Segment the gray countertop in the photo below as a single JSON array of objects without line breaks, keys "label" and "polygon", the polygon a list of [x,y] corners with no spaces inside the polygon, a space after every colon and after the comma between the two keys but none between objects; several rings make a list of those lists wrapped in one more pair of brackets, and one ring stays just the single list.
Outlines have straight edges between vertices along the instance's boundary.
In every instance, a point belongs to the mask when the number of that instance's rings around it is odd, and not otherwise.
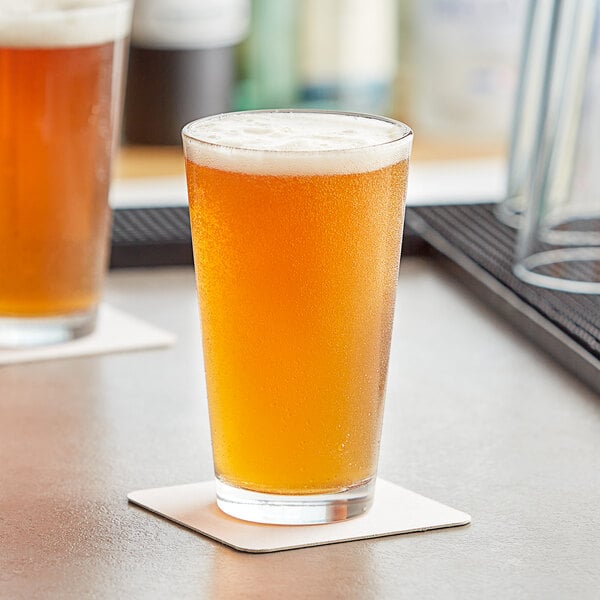
[{"label": "gray countertop", "polygon": [[466,527],[261,555],[239,553],[126,503],[127,491],[209,479],[212,469],[193,272],[185,268],[112,272],[108,280],[105,300],[177,334],[179,342],[172,349],[0,367],[0,598],[7,598],[501,598],[599,598],[600,581],[600,398],[555,364],[456,284],[430,259],[407,258],[401,270],[379,472],[382,477],[471,514],[474,522]]}]

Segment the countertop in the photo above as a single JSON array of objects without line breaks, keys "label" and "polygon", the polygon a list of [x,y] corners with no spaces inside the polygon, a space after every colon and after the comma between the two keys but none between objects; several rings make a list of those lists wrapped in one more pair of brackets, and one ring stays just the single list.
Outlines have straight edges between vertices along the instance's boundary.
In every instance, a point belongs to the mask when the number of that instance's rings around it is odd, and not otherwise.
[{"label": "countertop", "polygon": [[379,473],[382,477],[471,514],[474,522],[465,527],[261,555],[242,554],[126,503],[127,491],[202,480],[213,476],[193,272],[191,268],[155,269],[110,272],[106,287],[106,301],[178,335],[178,343],[171,349],[65,360],[0,368],[0,599],[41,598],[441,598],[598,598],[600,579],[600,398],[545,356],[453,281],[432,258],[406,258],[401,267]]}]

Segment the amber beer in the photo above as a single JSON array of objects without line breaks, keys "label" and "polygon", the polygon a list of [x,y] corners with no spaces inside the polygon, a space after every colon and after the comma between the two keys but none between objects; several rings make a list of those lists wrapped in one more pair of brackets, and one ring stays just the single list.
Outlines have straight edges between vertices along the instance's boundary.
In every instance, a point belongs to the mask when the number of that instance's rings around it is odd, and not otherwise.
[{"label": "amber beer", "polygon": [[[214,459],[221,508],[239,517],[270,522],[316,522],[348,517],[367,509],[376,471],[402,230],[411,132],[405,125],[381,119],[333,113],[273,111],[230,114],[196,121],[183,129],[194,252],[200,308]],[[359,506],[363,489],[363,505],[334,514],[273,516],[265,513],[264,502],[276,495],[275,503],[285,504],[287,498],[311,504],[311,498],[350,499]],[[257,494],[263,502],[261,513],[238,511],[245,498],[235,498],[235,490]]]},{"label": "amber beer", "polygon": [[[12,330],[12,339],[19,339],[19,328],[34,330],[38,319],[44,319],[45,332],[70,338],[74,331],[51,332],[53,318],[59,328],[68,329],[70,316],[79,315],[78,328],[89,328],[98,299],[106,262],[109,219],[108,194],[111,156],[114,144],[130,8],[129,2],[115,1],[98,4],[88,2],[82,7],[72,2],[69,9],[47,8],[53,3],[46,3],[43,11],[0,12],[0,346],[5,332]],[[24,331],[23,340],[27,343],[28,332]]]}]

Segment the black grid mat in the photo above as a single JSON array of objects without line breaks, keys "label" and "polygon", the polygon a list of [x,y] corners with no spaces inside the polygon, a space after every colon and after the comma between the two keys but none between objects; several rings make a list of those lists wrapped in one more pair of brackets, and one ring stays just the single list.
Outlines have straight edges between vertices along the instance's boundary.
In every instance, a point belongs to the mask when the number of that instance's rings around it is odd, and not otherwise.
[{"label": "black grid mat", "polygon": [[[114,268],[188,265],[193,265],[193,259],[190,228],[189,213],[187,206],[140,208],[130,209],[118,209],[113,212],[112,245],[110,267]],[[403,255],[422,253],[427,250],[424,241],[407,227],[405,231],[403,246]]]},{"label": "black grid mat", "polygon": [[543,348],[594,388],[600,392],[600,296],[568,293],[542,289],[525,283],[514,276],[511,269],[516,231],[495,219],[492,204],[414,208],[406,216],[411,227],[439,252],[450,259],[466,284],[470,286]]},{"label": "black grid mat", "polygon": [[[545,290],[523,283],[512,274],[511,268],[515,231],[495,218],[492,206],[488,204],[408,208],[402,256],[435,252],[448,258],[448,266],[456,271],[461,281],[502,314],[524,334],[530,338],[562,364],[600,393],[600,296],[575,294]],[[124,209],[114,210],[111,268],[174,265],[191,265],[193,261],[188,208],[183,207]]]},{"label": "black grid mat", "polygon": [[193,265],[189,214],[188,207],[182,207],[167,207],[128,209],[118,209],[113,212],[112,238],[110,268],[179,265]]}]

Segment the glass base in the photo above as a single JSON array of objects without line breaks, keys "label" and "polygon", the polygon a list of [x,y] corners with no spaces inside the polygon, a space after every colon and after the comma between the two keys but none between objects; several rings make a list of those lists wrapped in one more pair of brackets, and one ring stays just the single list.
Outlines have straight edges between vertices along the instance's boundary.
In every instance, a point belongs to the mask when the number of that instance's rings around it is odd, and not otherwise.
[{"label": "glass base", "polygon": [[93,331],[96,323],[97,310],[95,308],[89,311],[51,317],[6,317],[0,316],[0,348],[23,348],[61,343],[88,335]]},{"label": "glass base", "polygon": [[284,495],[255,492],[234,487],[216,479],[217,506],[226,514],[247,521],[269,524],[290,525],[306,525],[331,523],[346,520],[360,515],[367,511],[372,504],[375,484],[375,478],[342,492],[327,494],[303,495]]},{"label": "glass base", "polygon": [[496,204],[494,212],[497,219],[504,223],[506,225],[514,229],[519,229],[523,216],[522,205],[523,207],[523,200],[519,197],[509,197]]},{"label": "glass base", "polygon": [[560,248],[536,253],[523,258],[514,265],[513,271],[516,276],[527,283],[549,289],[573,293],[600,294],[600,247],[584,247],[582,248]]}]

